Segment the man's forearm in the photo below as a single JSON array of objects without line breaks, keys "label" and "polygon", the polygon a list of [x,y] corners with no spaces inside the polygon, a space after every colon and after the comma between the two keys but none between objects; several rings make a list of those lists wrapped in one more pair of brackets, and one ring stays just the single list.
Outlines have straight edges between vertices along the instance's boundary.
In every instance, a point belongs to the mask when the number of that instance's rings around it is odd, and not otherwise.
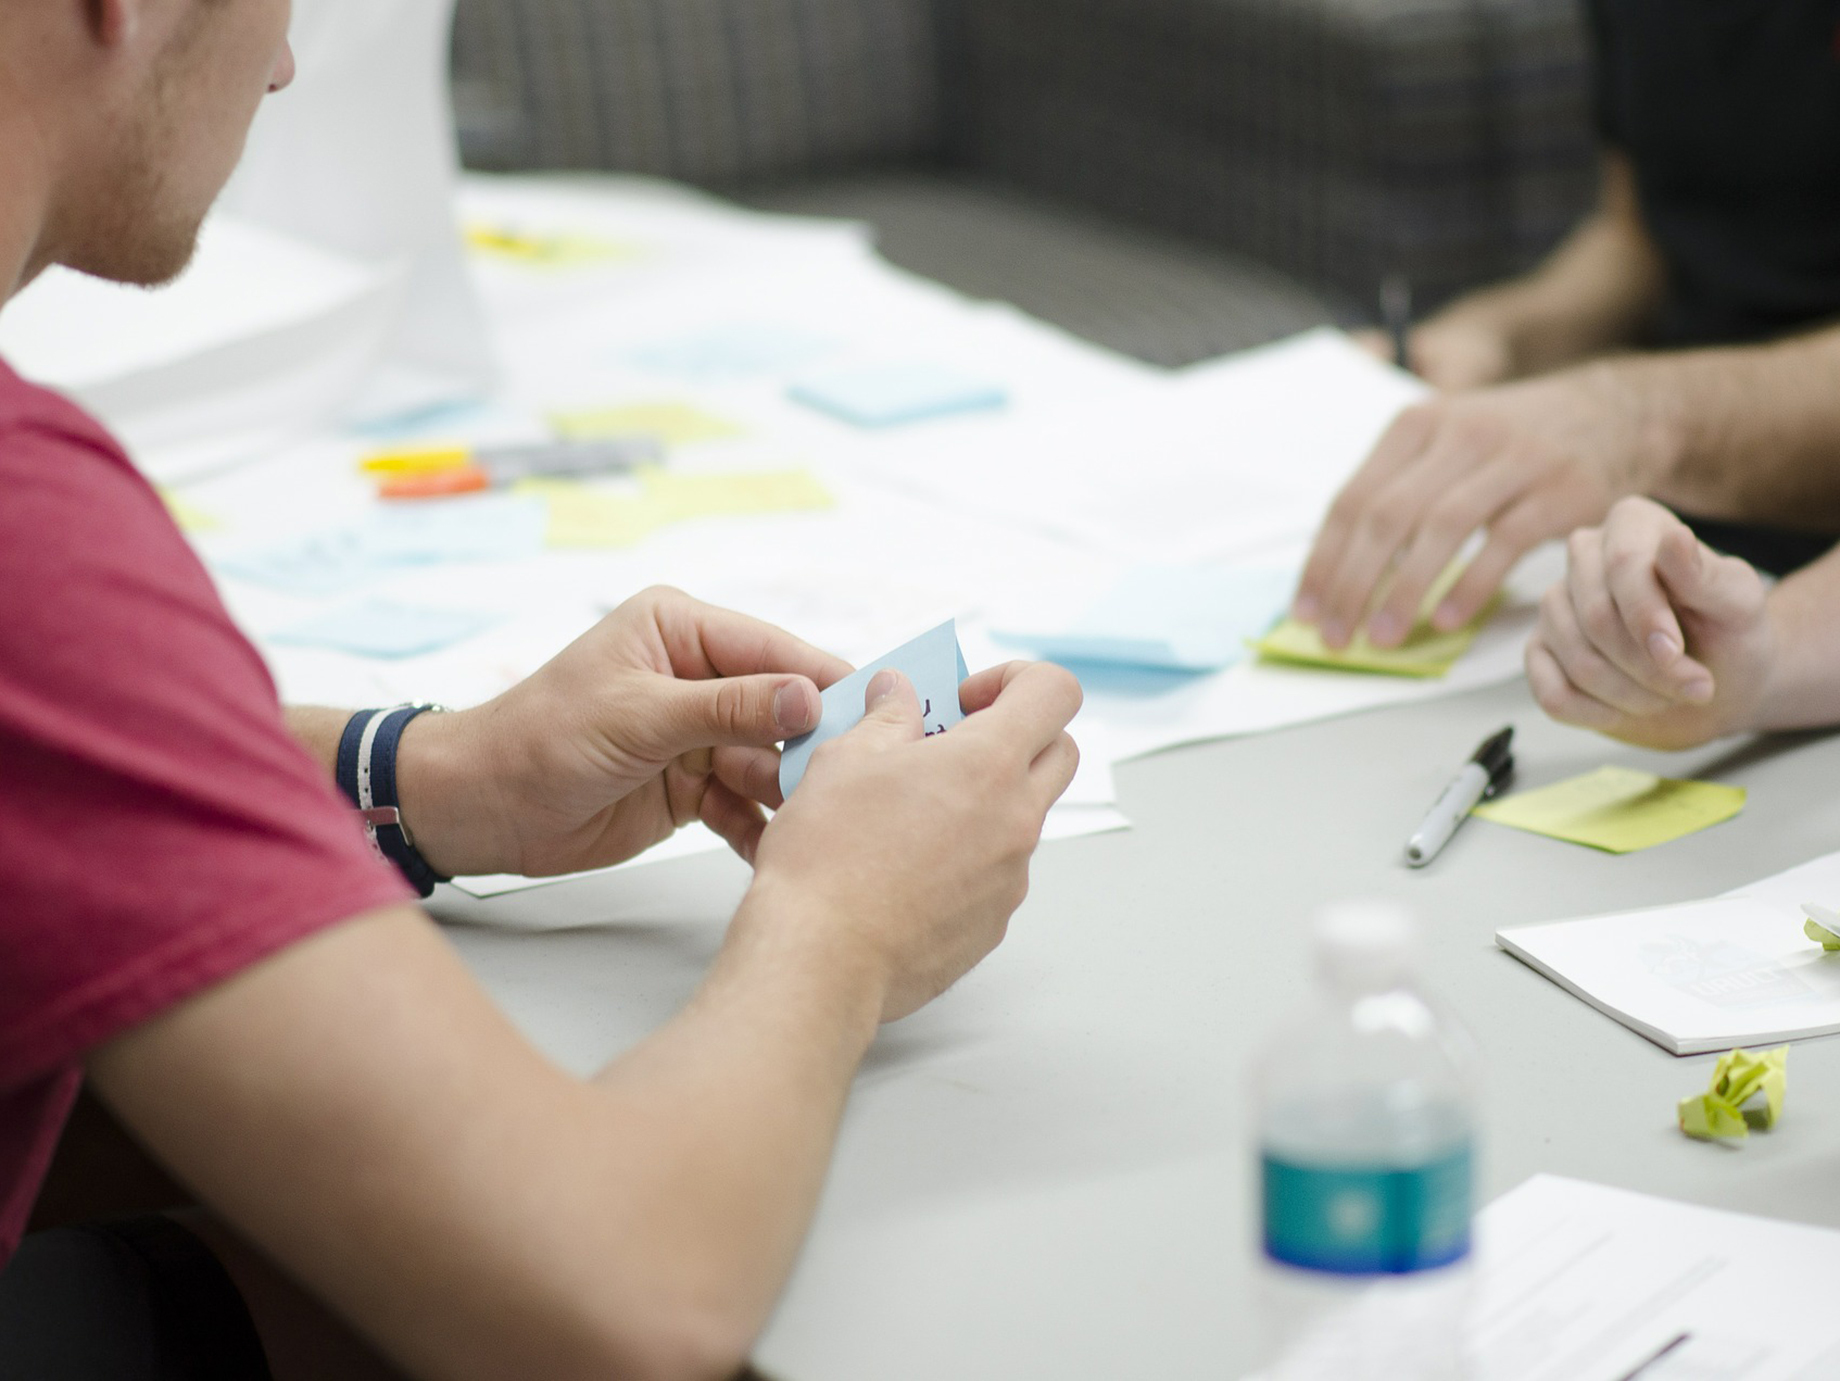
[{"label": "man's forearm", "polygon": [[1507,347],[1512,378],[1547,372],[1633,344],[1659,308],[1665,292],[1665,269],[1641,216],[1632,172],[1623,156],[1611,152],[1604,159],[1600,205],[1539,267],[1523,277],[1466,295],[1440,314],[1440,319],[1467,318],[1500,334]]},{"label": "man's forearm", "polygon": [[1629,392],[1631,405],[1656,421],[1656,433],[1667,438],[1644,487],[1651,496],[1695,516],[1819,531],[1840,531],[1840,327],[1769,345],[1666,354],[1610,362],[1605,366]]}]

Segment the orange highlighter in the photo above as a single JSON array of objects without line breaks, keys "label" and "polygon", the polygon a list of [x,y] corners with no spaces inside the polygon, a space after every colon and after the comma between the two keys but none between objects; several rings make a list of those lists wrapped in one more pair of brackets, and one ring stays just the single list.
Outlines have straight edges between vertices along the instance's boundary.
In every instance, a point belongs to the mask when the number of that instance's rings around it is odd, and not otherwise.
[{"label": "orange highlighter", "polygon": [[503,488],[529,478],[575,478],[630,471],[639,466],[660,462],[664,453],[663,443],[653,436],[645,435],[586,441],[564,441],[474,448],[454,447],[389,450],[373,454],[361,460],[361,469],[379,480],[379,497],[388,500],[421,500],[456,496]]}]

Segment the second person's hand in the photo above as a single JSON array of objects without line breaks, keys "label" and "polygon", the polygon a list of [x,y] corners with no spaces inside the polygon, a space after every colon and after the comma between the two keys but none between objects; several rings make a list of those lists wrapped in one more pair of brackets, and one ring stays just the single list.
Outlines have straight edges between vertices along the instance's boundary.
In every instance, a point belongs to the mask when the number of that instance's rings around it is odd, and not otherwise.
[{"label": "second person's hand", "polygon": [[1618,502],[1602,529],[1582,529],[1571,538],[1567,576],[1543,600],[1539,626],[1527,649],[1526,667],[1535,697],[1552,717],[1646,747],[1678,750],[1760,725],[1776,651],[1764,581],[1750,565],[1707,549],[1679,519],[1658,504],[1640,498]]},{"label": "second person's hand", "polygon": [[1429,400],[1403,411],[1333,503],[1308,559],[1293,608],[1298,618],[1318,626],[1326,643],[1343,648],[1364,626],[1376,646],[1395,647],[1409,634],[1429,590],[1479,528],[1487,541],[1431,616],[1438,631],[1455,630],[1478,614],[1522,556],[1538,544],[1601,520],[1616,497],[1640,491],[1660,462],[1641,404],[1610,365],[1594,365],[1546,378]]}]

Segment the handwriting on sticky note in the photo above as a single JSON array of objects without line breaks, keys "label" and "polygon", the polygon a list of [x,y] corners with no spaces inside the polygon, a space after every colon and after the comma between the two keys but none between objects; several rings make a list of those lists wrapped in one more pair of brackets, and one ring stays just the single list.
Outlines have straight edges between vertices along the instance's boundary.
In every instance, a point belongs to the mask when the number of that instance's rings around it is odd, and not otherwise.
[{"label": "handwriting on sticky note", "polygon": [[822,711],[819,725],[813,732],[788,742],[783,751],[780,775],[782,793],[789,798],[802,779],[815,748],[855,727],[864,717],[867,688],[871,680],[884,669],[900,670],[911,681],[922,704],[923,732],[929,737],[946,732],[964,720],[959,695],[960,687],[969,674],[952,619],[821,692]]},{"label": "handwriting on sticky note", "polygon": [[1474,814],[1494,822],[1613,853],[1629,853],[1680,838],[1732,818],[1742,810],[1746,800],[1745,789],[1721,784],[1670,779],[1624,767],[1605,767],[1583,776],[1479,805]]},{"label": "handwriting on sticky note", "polygon": [[688,403],[664,401],[551,413],[550,424],[561,437],[570,440],[598,440],[643,436],[653,437],[669,448],[738,437],[744,434],[742,426]]}]

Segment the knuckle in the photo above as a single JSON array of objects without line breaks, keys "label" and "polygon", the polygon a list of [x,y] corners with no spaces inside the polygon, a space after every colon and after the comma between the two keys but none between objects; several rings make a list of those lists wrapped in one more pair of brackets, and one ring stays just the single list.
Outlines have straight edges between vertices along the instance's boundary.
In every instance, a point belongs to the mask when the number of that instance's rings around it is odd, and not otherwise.
[{"label": "knuckle", "polygon": [[1578,609],[1580,626],[1593,642],[1601,645],[1616,635],[1619,621],[1613,604],[1602,591],[1594,591],[1580,602]]}]

